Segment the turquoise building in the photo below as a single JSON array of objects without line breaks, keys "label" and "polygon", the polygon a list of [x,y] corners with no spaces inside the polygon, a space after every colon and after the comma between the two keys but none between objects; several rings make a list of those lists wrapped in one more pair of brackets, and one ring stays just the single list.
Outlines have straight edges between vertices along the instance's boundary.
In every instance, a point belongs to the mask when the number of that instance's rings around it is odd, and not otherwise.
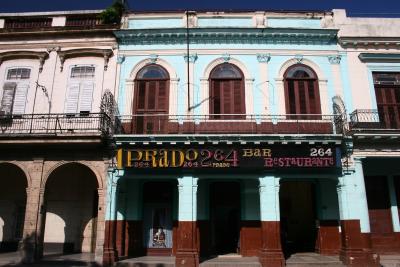
[{"label": "turquoise building", "polygon": [[262,266],[283,266],[287,257],[300,252],[314,252],[324,255],[338,255],[343,263],[353,266],[378,266],[379,258],[371,246],[371,233],[362,156],[353,155],[353,137],[349,133],[348,112],[359,106],[354,97],[348,51],[340,42],[340,12],[208,12],[130,13],[123,18],[123,27],[115,32],[118,44],[117,91],[120,130],[115,136],[117,150],[114,167],[109,170],[104,257],[106,263],[127,257],[148,255],[174,256],[176,266],[197,266],[204,258],[225,255],[256,256]]}]

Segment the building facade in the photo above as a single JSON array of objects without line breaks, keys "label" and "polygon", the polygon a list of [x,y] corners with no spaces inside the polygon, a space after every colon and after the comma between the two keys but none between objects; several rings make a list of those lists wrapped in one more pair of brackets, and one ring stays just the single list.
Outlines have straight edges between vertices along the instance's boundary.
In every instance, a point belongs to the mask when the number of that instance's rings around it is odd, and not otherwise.
[{"label": "building facade", "polygon": [[379,266],[380,255],[399,253],[400,246],[398,145],[400,70],[400,19],[348,18],[344,10],[328,12],[192,12],[125,13],[120,24],[104,24],[99,19],[100,11],[0,14],[0,177],[5,185],[0,188],[0,251],[21,249],[23,262],[31,262],[48,253],[92,252],[99,264],[109,265],[126,258],[140,256],[175,256],[175,266],[198,266],[203,259],[220,255],[257,256],[262,266],[284,266],[287,258],[299,252],[314,252],[324,255],[337,255],[344,264],[351,266]]},{"label": "building facade", "polygon": [[339,41],[345,38],[349,18],[340,9],[333,12],[242,12],[131,13],[125,16],[120,30],[115,32],[119,46],[118,101],[121,128],[115,136],[117,148],[116,167],[110,171],[108,181],[108,207],[106,218],[105,261],[110,262],[116,259],[133,255],[175,255],[177,266],[198,266],[199,258],[235,253],[245,256],[258,256],[262,266],[283,266],[287,257],[298,252],[317,252],[324,255],[338,255],[345,264],[356,266],[377,266],[379,262],[378,252],[370,242],[376,240],[370,229],[370,215],[364,179],[363,156],[354,152],[353,132],[349,131],[346,114],[359,102],[368,107],[368,100],[356,96],[362,94],[352,70],[355,58],[351,51]]},{"label": "building facade", "polygon": [[115,84],[116,63],[114,53],[116,45],[112,31],[119,25],[104,25],[98,18],[100,11],[79,11],[73,12],[28,13],[16,14],[0,14],[0,64],[1,104],[0,119],[1,135],[0,175],[3,184],[0,191],[0,250],[11,251],[20,248],[23,253],[23,262],[31,262],[42,257],[43,253],[95,252],[101,263],[103,249],[106,176],[108,165],[110,139],[112,134],[111,106]]}]

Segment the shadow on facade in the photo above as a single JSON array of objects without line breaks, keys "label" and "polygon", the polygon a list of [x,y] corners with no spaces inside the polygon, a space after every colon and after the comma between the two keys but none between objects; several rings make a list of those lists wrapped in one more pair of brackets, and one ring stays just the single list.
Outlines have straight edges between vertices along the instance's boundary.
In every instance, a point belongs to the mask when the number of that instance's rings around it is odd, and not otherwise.
[{"label": "shadow on facade", "polygon": [[96,236],[98,196],[97,191],[97,181],[95,176],[89,168],[80,164],[74,163],[69,163],[58,168],[51,174],[46,185],[44,210],[42,211],[44,218],[44,254],[58,255],[85,252],[94,252]]},{"label": "shadow on facade", "polygon": [[27,179],[23,171],[18,167],[9,163],[2,163],[0,166],[0,178],[2,182],[2,186],[0,188],[0,252],[7,252],[16,251],[18,248],[18,244],[22,237],[24,223],[26,200]]}]

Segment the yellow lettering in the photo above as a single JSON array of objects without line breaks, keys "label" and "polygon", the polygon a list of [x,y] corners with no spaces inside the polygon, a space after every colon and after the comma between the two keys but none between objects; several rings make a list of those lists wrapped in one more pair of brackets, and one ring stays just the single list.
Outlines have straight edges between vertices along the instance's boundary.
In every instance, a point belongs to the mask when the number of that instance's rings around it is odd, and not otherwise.
[{"label": "yellow lettering", "polygon": [[254,152],[254,157],[260,157],[261,156],[261,152],[260,149],[255,149]]},{"label": "yellow lettering", "polygon": [[[190,149],[186,151],[186,155],[185,156],[186,160],[191,161],[195,161],[198,157],[198,153],[197,151],[193,149]],[[192,153],[192,157],[191,155]]]},{"label": "yellow lettering", "polygon": [[167,167],[169,166],[168,155],[168,151],[164,149],[162,150],[160,150],[159,155],[160,156],[159,161],[159,167],[164,168],[162,167]]},{"label": "yellow lettering", "polygon": [[253,152],[252,149],[243,149],[243,155],[241,156],[246,157],[252,157],[253,156]]},{"label": "yellow lettering", "polygon": [[262,149],[263,153],[263,157],[271,157],[271,149]]},{"label": "yellow lettering", "polygon": [[[152,167],[155,168],[157,167],[157,158],[156,160],[157,151],[155,150],[145,150],[145,160],[143,160],[149,162],[150,160],[152,163]],[[150,159],[151,157],[151,160]]]},{"label": "yellow lettering", "polygon": [[118,149],[117,156],[117,168],[121,169],[123,167],[122,164],[123,164],[122,161],[123,155],[123,151],[122,149]]},{"label": "yellow lettering", "polygon": [[[172,150],[171,153],[171,167],[181,167],[183,165],[184,161],[185,154],[180,150]],[[179,157],[178,159],[178,163],[176,162],[177,158],[176,160],[177,155]],[[175,154],[178,153],[178,155]]]}]

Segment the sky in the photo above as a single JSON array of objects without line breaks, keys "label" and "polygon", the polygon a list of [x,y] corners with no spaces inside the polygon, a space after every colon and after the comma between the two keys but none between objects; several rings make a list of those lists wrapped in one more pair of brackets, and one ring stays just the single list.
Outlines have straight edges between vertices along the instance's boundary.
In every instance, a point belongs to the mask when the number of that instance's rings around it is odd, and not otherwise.
[{"label": "sky", "polygon": [[[294,10],[327,11],[337,8],[346,9],[348,16],[358,17],[359,16],[382,17],[400,17],[400,0],[301,0],[200,0],[128,0],[129,9],[134,11],[175,10],[274,10]],[[85,10],[103,9],[110,5],[113,0],[0,0],[0,12],[4,13],[15,12],[44,11]]]}]

